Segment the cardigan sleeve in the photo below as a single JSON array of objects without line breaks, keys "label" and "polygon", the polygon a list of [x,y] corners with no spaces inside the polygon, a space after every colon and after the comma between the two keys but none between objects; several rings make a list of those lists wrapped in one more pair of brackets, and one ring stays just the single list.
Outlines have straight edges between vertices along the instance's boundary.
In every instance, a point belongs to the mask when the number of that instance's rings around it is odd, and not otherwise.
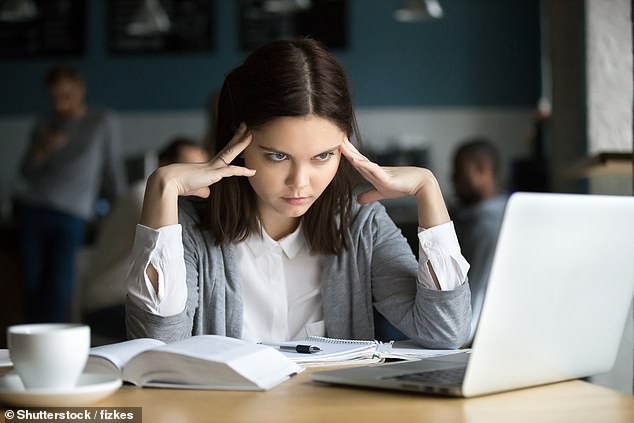
[{"label": "cardigan sleeve", "polygon": [[[398,228],[388,215],[384,207],[373,207],[372,217],[367,220],[366,231],[370,231],[372,237],[371,276],[372,292],[374,307],[405,335],[426,348],[457,348],[467,342],[471,320],[470,290],[465,276],[465,282],[452,290],[444,291],[428,288],[417,282],[418,264],[409,246]],[[421,255],[421,260],[426,260],[425,255]]]},{"label": "cardigan sleeve", "polygon": [[168,316],[162,316],[154,313],[137,300],[129,295],[126,302],[126,325],[128,338],[148,337],[161,340],[168,343],[177,341],[192,336],[194,316],[197,310],[199,297],[198,292],[198,250],[195,232],[198,222],[195,210],[185,202],[179,202],[179,221],[182,227],[182,234],[183,252],[185,267],[185,279],[187,287],[187,296],[184,308],[181,312]]}]

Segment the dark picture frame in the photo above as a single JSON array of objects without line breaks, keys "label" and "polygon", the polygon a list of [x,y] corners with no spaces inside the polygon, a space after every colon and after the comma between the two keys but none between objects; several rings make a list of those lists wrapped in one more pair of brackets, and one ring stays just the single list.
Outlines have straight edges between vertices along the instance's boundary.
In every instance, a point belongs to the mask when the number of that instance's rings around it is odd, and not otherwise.
[{"label": "dark picture frame", "polygon": [[137,21],[146,0],[108,0],[107,37],[107,51],[112,55],[151,54],[174,53],[202,53],[212,51],[214,47],[214,27],[213,0],[155,0],[169,21],[169,28],[161,30],[144,29]]},{"label": "dark picture frame", "polygon": [[[308,36],[321,42],[330,49],[345,49],[348,44],[348,0],[302,0],[298,1],[270,0],[239,0],[239,10],[240,48],[245,51],[250,51],[273,40],[294,38],[300,36]],[[284,9],[284,4],[294,4],[298,6]]]},{"label": "dark picture frame", "polygon": [[30,8],[13,10],[5,3],[0,0],[0,54],[0,58],[5,59],[38,58],[45,57],[79,57],[84,55],[85,49],[87,10],[86,0],[31,0],[28,4]]}]

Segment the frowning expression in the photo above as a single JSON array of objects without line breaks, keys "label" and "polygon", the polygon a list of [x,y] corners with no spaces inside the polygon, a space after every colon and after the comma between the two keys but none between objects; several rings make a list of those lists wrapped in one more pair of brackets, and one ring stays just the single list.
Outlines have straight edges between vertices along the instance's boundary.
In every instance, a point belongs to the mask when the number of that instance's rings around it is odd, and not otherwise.
[{"label": "frowning expression", "polygon": [[246,166],[257,171],[255,176],[248,178],[256,194],[258,210],[262,223],[269,234],[273,236],[273,228],[296,222],[315,202],[334,178],[340,161],[340,146],[346,137],[345,132],[328,119],[313,115],[299,117],[284,117],[278,118],[253,131],[253,140],[243,154]]}]

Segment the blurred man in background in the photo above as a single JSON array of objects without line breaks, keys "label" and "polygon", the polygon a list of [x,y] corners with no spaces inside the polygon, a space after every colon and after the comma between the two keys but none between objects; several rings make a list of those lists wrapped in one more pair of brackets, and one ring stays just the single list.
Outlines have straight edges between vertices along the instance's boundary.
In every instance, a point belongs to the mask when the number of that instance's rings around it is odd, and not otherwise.
[{"label": "blurred man in background", "polygon": [[74,279],[75,253],[84,241],[87,223],[92,219],[96,202],[101,192],[107,200],[113,201],[125,190],[126,182],[124,165],[121,153],[121,135],[118,121],[110,111],[89,108],[85,102],[86,87],[77,70],[68,66],[58,66],[48,71],[45,81],[53,112],[37,122],[32,132],[30,145],[20,167],[21,177],[15,195],[15,209],[24,284],[26,319],[32,322],[61,322],[69,320],[69,308]]},{"label": "blurred man in background", "polygon": [[472,313],[471,340],[473,339],[480,314],[497,239],[507,199],[505,195],[499,194],[499,155],[495,147],[486,139],[477,138],[466,141],[459,145],[454,154],[452,180],[458,203],[450,209],[450,212],[460,244],[462,253],[471,266],[468,274],[471,291]]}]

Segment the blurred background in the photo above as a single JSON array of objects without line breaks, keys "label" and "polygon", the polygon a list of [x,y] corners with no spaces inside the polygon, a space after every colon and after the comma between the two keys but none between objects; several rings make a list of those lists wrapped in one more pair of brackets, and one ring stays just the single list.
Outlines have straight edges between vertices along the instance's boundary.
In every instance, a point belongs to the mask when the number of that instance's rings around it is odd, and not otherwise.
[{"label": "blurred background", "polygon": [[[114,110],[121,122],[124,157],[129,181],[142,180],[157,166],[157,151],[170,139],[183,135],[206,143],[213,120],[213,100],[227,72],[241,62],[254,47],[273,39],[307,34],[325,43],[336,55],[347,72],[365,151],[383,164],[409,164],[429,167],[436,175],[448,200],[452,201],[451,164],[453,151],[465,138],[482,137],[491,141],[500,151],[502,186],[507,193],[518,190],[632,195],[632,4],[630,0],[483,0],[181,0],[0,0],[0,207],[3,297],[1,327],[21,320],[19,273],[16,262],[11,198],[18,180],[18,166],[28,147],[30,131],[37,118],[51,111],[42,77],[51,66],[62,63],[75,65],[86,83],[86,102]],[[414,204],[407,201],[385,203],[396,222],[407,232],[417,225]],[[629,392],[632,379],[632,327],[624,344],[623,373],[629,372]],[[109,204],[98,203],[92,231],[99,232],[99,219],[107,214]],[[613,378],[607,384],[627,386]]]}]

